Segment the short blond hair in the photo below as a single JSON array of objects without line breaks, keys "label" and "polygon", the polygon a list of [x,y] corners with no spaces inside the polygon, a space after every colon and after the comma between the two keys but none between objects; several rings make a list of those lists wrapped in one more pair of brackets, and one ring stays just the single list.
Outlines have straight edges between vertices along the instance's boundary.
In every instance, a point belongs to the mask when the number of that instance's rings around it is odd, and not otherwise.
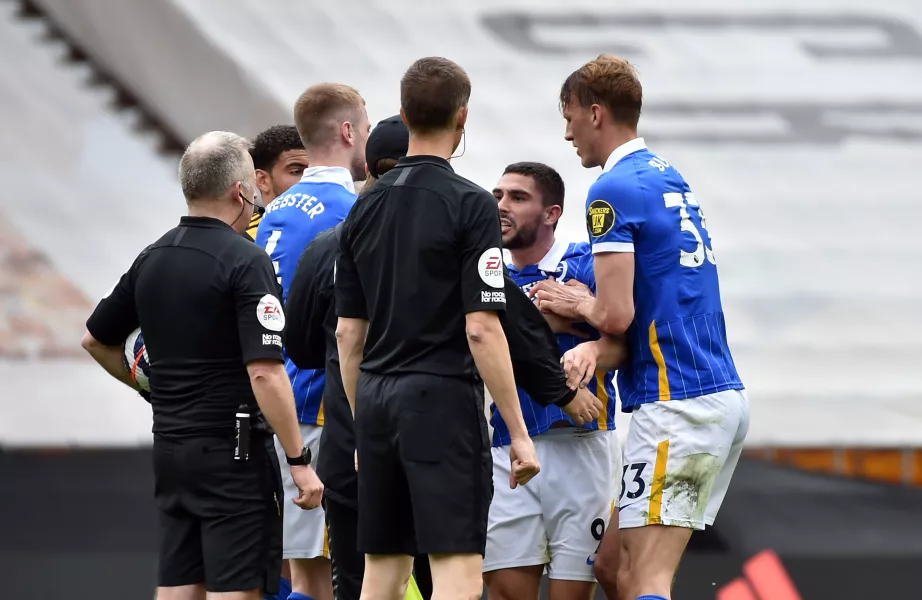
[{"label": "short blond hair", "polygon": [[354,87],[338,83],[321,83],[310,87],[300,95],[294,106],[294,122],[305,149],[308,150],[331,143],[340,125],[346,121],[357,122],[360,118],[361,110],[365,105],[365,100]]},{"label": "short blond hair", "polygon": [[566,79],[561,88],[559,101],[562,108],[573,103],[585,108],[595,104],[606,107],[615,122],[636,128],[642,108],[642,87],[634,67],[626,60],[610,54],[602,54],[575,71]]}]

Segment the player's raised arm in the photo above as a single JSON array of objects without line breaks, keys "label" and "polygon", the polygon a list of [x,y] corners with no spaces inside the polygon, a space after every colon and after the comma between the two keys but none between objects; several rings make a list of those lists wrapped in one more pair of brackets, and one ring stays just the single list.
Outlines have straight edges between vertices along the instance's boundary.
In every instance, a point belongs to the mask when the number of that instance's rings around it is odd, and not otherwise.
[{"label": "player's raised arm", "polygon": [[634,281],[634,254],[625,250],[605,253],[596,252],[594,256],[594,268],[597,279],[597,293],[595,299],[583,301],[578,307],[579,314],[601,332],[611,335],[623,335],[634,319],[633,285]]},{"label": "player's raised arm", "polygon": [[596,293],[594,297],[584,289],[572,286],[560,286],[550,282],[541,282],[529,294],[536,298],[541,311],[554,313],[563,317],[584,320],[604,334],[623,335],[634,320],[634,238],[645,220],[645,210],[643,198],[640,192],[614,182],[600,180],[590,188],[590,198],[597,198],[587,203],[586,221],[592,244]]}]

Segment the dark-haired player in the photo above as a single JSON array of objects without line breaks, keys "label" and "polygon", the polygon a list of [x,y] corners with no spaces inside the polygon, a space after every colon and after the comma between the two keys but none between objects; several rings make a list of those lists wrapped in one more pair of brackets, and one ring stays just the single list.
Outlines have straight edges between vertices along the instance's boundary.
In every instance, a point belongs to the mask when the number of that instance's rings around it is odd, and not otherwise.
[{"label": "dark-haired player", "polygon": [[303,172],[309,165],[308,155],[299,136],[296,127],[289,125],[275,125],[258,134],[250,148],[250,153],[254,163],[257,184],[264,205],[257,207],[245,233],[251,240],[255,240],[257,228],[267,205],[277,197],[296,184],[301,179]]},{"label": "dark-haired player", "polygon": [[[243,235],[252,241],[255,241],[257,230],[267,205],[299,181],[304,171],[309,165],[309,159],[296,128],[291,125],[275,125],[259,133],[251,145],[249,151],[255,167],[256,186],[259,192],[257,196],[261,200],[254,208],[254,213]],[[291,591],[290,568],[285,560],[278,595],[266,596],[267,600],[286,600]]]},{"label": "dark-haired player", "polygon": [[[501,484],[509,479],[509,431],[501,415],[492,413],[494,495],[490,509],[486,552],[483,567],[491,598],[498,600],[536,600],[545,567],[550,580],[548,592],[549,600],[589,600],[595,588],[593,566],[602,537],[612,515],[619,491],[620,467],[620,448],[615,429],[616,396],[612,372],[598,371],[586,387],[603,402],[599,418],[578,426],[559,406],[537,404],[520,386],[519,395],[523,415],[543,468],[542,476],[533,485],[512,489]],[[546,279],[595,289],[592,253],[588,243],[571,243],[554,235],[563,210],[565,190],[564,181],[554,169],[542,163],[522,162],[508,165],[493,191],[500,213],[505,259],[511,279],[525,292]],[[598,332],[585,324],[550,316],[548,320],[557,334],[558,355],[588,338],[599,338]]]}]

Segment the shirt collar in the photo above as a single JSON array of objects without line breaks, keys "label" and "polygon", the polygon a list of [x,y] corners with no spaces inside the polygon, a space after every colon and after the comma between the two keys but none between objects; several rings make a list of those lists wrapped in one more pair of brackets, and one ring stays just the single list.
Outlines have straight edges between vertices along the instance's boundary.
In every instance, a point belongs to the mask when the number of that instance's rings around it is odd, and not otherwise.
[{"label": "shirt collar", "polygon": [[569,247],[570,242],[557,238],[551,248],[542,260],[538,262],[538,267],[541,271],[550,272],[554,272],[557,268],[563,257]]},{"label": "shirt collar", "polygon": [[603,172],[609,171],[621,160],[630,154],[647,148],[644,140],[642,137],[638,137],[623,144],[614,150],[609,157],[604,165]]},{"label": "shirt collar", "polygon": [[355,194],[355,189],[351,174],[348,169],[341,167],[315,166],[305,169],[300,181],[307,183],[333,183],[341,185],[351,193]]},{"label": "shirt collar", "polygon": [[[556,237],[554,243],[548,252],[539,262],[536,266],[539,270],[547,272],[554,272],[558,266],[570,245],[568,241]],[[507,249],[503,249],[503,254],[504,262],[508,265],[513,265],[511,252]]]},{"label": "shirt collar", "polygon": [[411,156],[405,156],[398,159],[397,164],[398,167],[403,167],[421,164],[429,164],[442,167],[454,172],[454,171],[449,161],[442,157],[430,155],[415,155]]},{"label": "shirt collar", "polygon": [[233,231],[233,228],[225,222],[213,217],[201,216],[187,216],[189,215],[180,217],[180,226],[193,227],[216,228],[222,229],[220,228],[228,229]]}]

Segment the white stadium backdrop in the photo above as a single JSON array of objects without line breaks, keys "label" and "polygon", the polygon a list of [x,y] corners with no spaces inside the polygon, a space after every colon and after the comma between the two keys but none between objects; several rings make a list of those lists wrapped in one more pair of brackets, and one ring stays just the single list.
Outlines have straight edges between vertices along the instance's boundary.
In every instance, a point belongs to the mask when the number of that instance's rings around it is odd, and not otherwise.
[{"label": "white stadium backdrop", "polygon": [[[481,185],[492,187],[507,163],[522,160],[546,161],[561,172],[569,188],[561,236],[585,240],[582,212],[586,191],[599,172],[584,170],[563,135],[556,94],[565,75],[602,50],[619,53],[637,64],[646,93],[641,132],[652,148],[681,170],[707,211],[720,273],[731,347],[753,404],[749,446],[918,445],[922,440],[922,235],[922,194],[916,181],[922,144],[922,4],[908,0],[774,0],[746,3],[716,0],[638,2],[480,0],[458,3],[412,1],[294,2],[280,0],[170,0],[155,4],[163,13],[158,41],[208,48],[207,62],[226,61],[225,67],[204,72],[168,52],[136,53],[151,66],[134,85],[187,138],[204,129],[234,129],[249,136],[267,125],[238,115],[257,114],[289,119],[292,101],[309,84],[330,79],[355,85],[365,95],[373,122],[397,113],[402,70],[421,55],[443,55],[459,62],[470,73],[474,87],[464,156],[452,162],[458,171]],[[26,29],[2,16],[0,42],[21,57],[21,64],[0,66],[0,90],[16,99],[15,111],[0,111],[4,127],[1,167],[14,187],[3,206],[5,220],[48,259],[48,266],[86,296],[69,323],[58,326],[77,344],[82,314],[128,265],[135,252],[175,221],[183,206],[172,170],[63,68],[55,65]],[[85,362],[74,358],[50,359],[34,353],[27,357],[1,356],[0,443],[13,445],[82,444],[133,444],[149,438],[148,406]],[[152,41],[154,34],[134,35],[129,17],[141,0],[127,0],[118,11],[125,27],[112,27],[103,39],[86,27],[76,27],[83,43],[98,49],[114,72],[130,78],[130,69],[117,59],[122,49]],[[40,0],[64,21],[94,14],[89,0]],[[15,290],[0,315],[0,335],[20,336],[9,312],[25,292]],[[226,93],[220,98],[181,93],[210,78]],[[42,323],[56,306],[35,304],[27,317]],[[28,71],[42,74],[22,86],[13,83]],[[216,101],[226,105],[217,116],[210,110]],[[14,234],[2,237],[3,253]]]}]

